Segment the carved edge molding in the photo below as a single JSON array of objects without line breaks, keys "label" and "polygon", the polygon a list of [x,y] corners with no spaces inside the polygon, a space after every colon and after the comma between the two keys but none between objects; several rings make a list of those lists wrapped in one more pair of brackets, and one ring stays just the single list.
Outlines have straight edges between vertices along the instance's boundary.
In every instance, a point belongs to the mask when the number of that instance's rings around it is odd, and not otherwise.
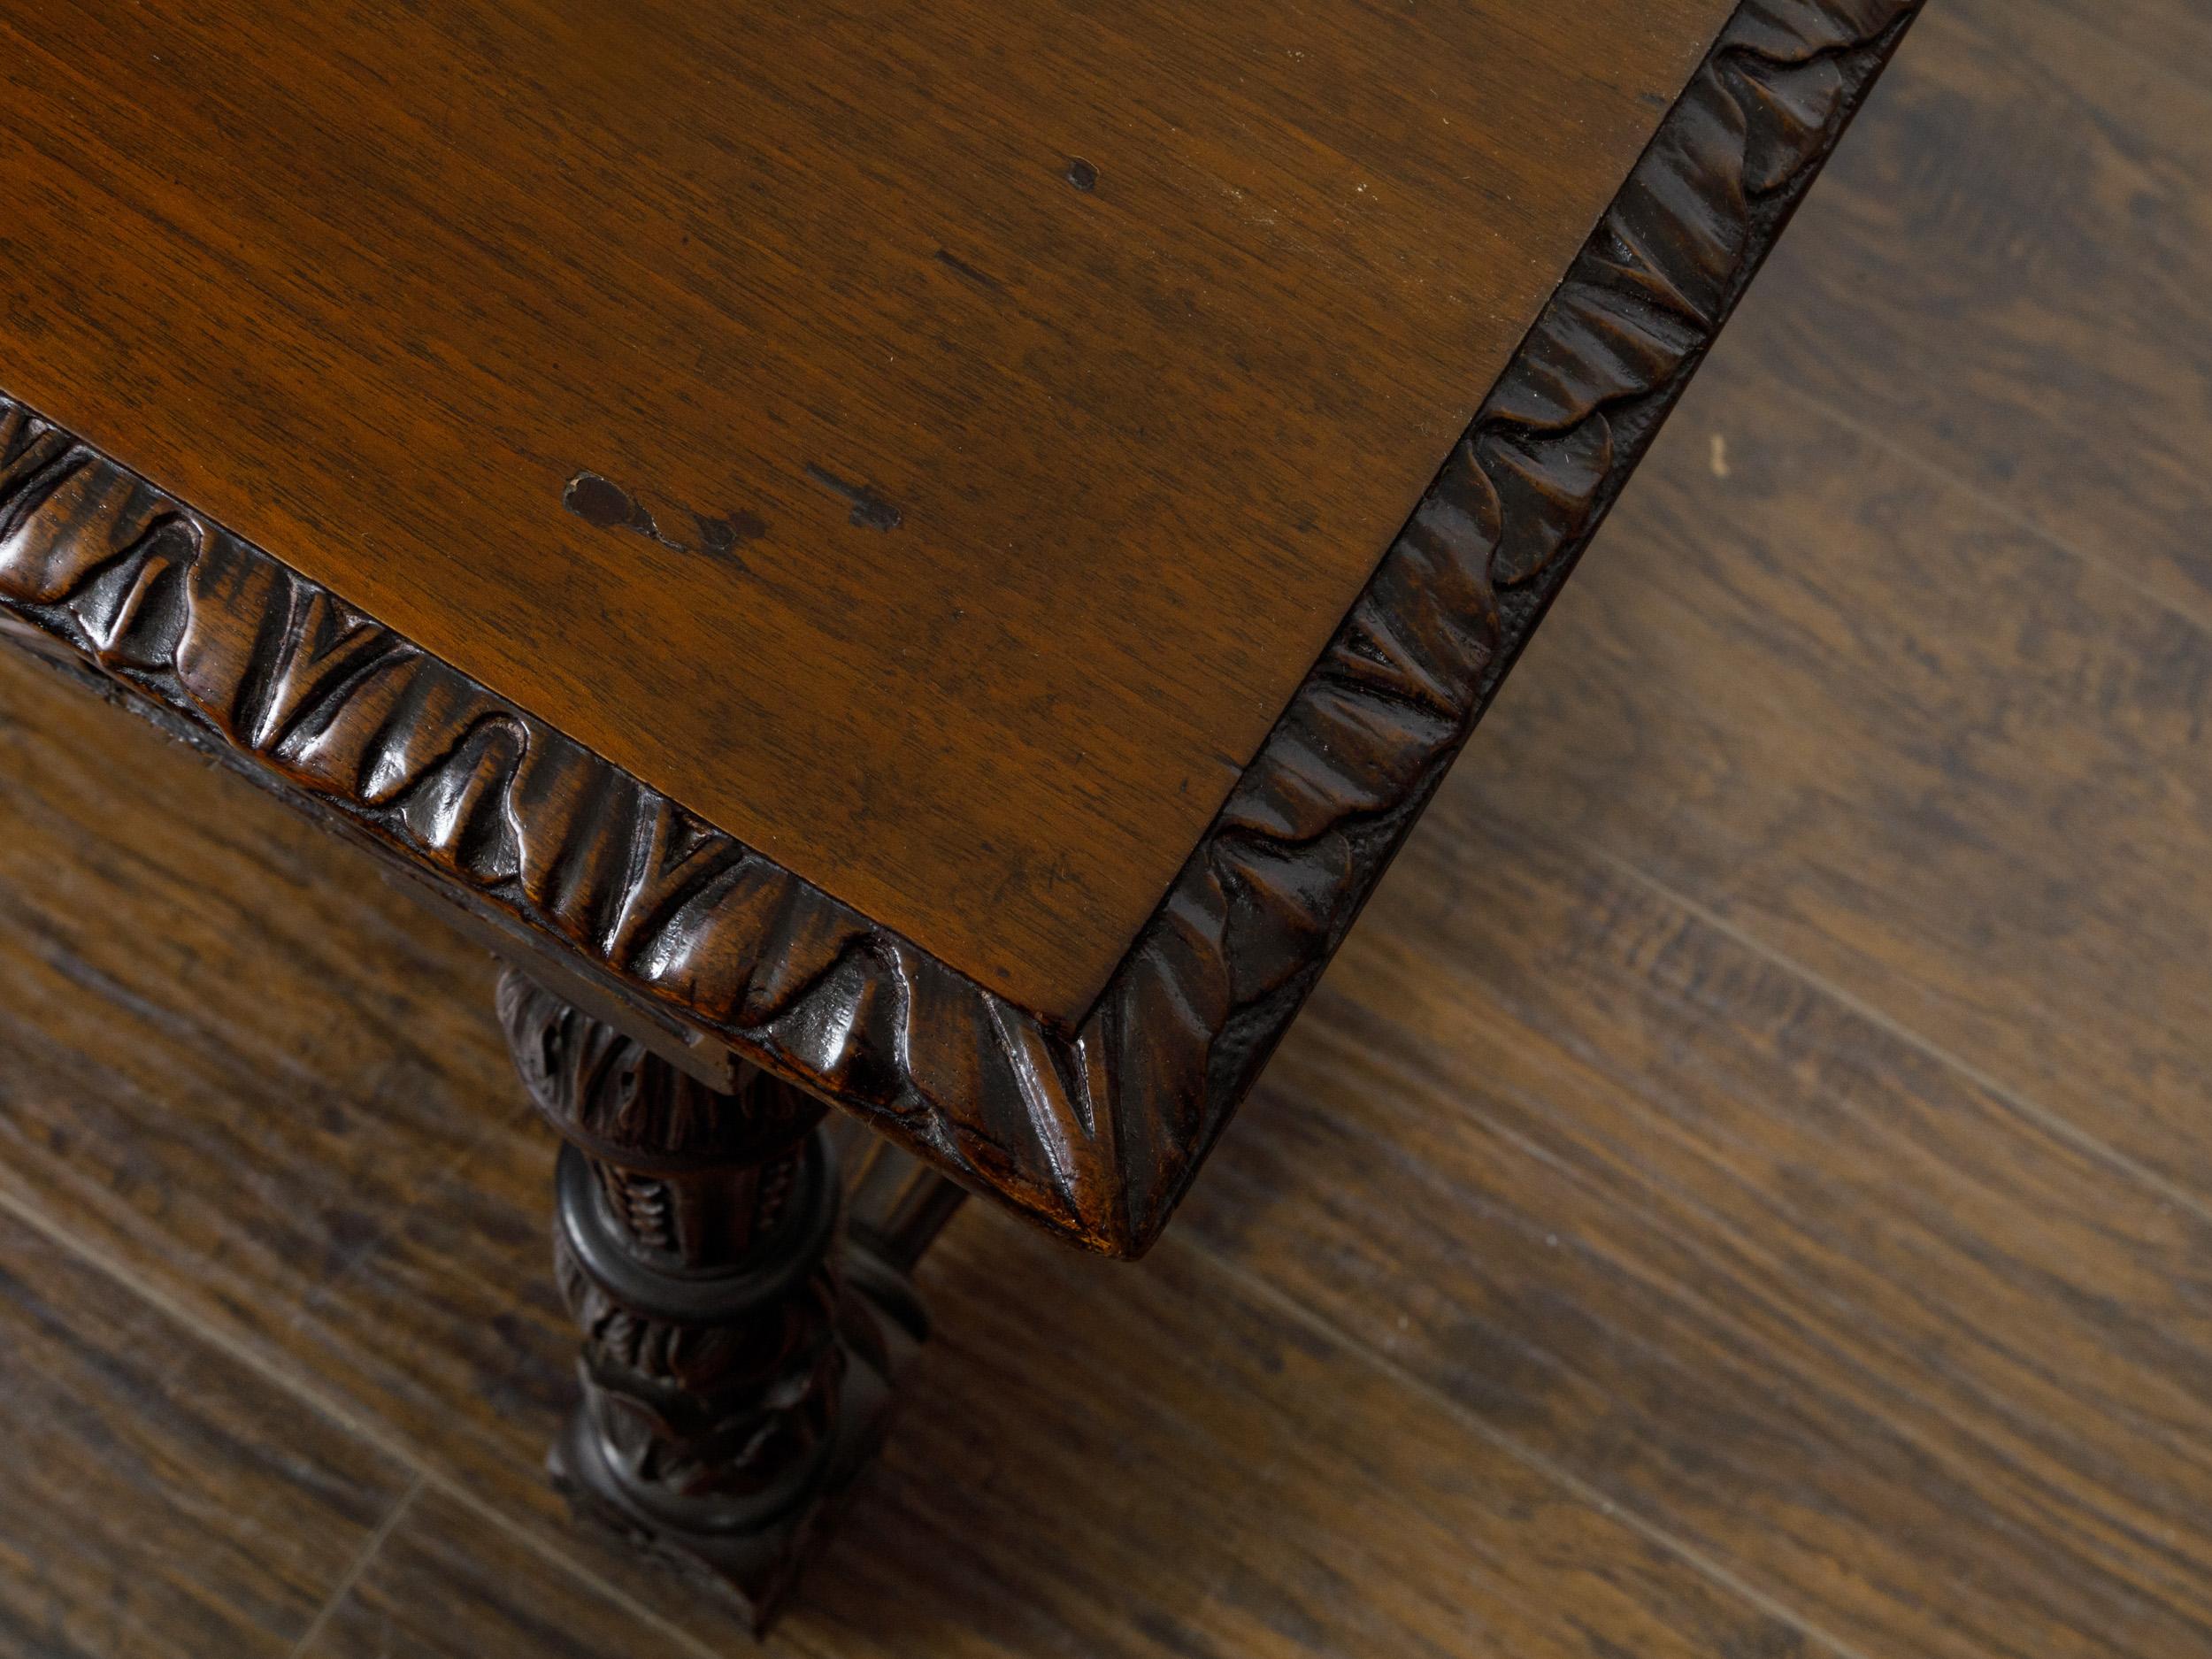
[{"label": "carved edge molding", "polygon": [[337,818],[466,897],[550,939],[627,990],[864,1116],[955,1178],[1099,1250],[1133,1256],[1150,1243],[1356,916],[1922,0],[1744,0],[1489,397],[1086,1021],[1071,1039],[738,842],[22,406],[0,397],[0,625],[62,647],[276,793]]}]

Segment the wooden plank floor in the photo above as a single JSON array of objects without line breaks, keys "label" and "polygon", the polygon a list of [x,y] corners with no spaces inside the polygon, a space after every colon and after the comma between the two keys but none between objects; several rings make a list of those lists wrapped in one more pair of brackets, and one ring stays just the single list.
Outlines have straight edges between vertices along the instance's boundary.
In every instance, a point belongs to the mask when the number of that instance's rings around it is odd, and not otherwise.
[{"label": "wooden plank floor", "polygon": [[[1942,0],[1916,35],[1160,1250],[1119,1269],[972,1210],[925,1271],[941,1325],[893,1451],[770,1649],[789,1657],[1498,1655],[1500,1659],[2212,1655],[2212,38],[2197,0]],[[549,1142],[524,1117],[488,1015],[492,967],[342,851],[157,735],[9,657],[0,667],[0,1655],[705,1655],[751,1650],[715,1604],[569,1530],[535,1469],[568,1387],[571,1340],[544,1272]]]}]

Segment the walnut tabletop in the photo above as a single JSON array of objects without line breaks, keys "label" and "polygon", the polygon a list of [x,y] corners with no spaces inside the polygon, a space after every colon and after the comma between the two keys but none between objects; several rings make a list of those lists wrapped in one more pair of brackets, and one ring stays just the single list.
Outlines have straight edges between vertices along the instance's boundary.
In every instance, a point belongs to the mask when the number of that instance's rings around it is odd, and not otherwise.
[{"label": "walnut tabletop", "polygon": [[1134,1255],[1155,1236],[1915,9],[1912,0],[1472,0],[1416,6],[974,0],[918,6],[507,0],[320,6],[45,0],[4,7],[0,172],[12,204],[0,265],[0,601],[9,628],[425,879],[599,1014],[710,1079],[734,1056],[855,1110],[952,1176],[1098,1249]]}]

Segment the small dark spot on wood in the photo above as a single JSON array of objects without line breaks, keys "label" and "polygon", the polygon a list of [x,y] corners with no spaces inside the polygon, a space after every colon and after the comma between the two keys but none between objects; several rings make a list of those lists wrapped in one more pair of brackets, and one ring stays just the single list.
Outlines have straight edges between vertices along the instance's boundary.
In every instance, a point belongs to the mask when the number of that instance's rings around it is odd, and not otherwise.
[{"label": "small dark spot on wood", "polygon": [[871,485],[850,483],[809,462],[804,469],[808,477],[818,485],[850,503],[849,522],[855,526],[887,533],[902,524],[902,512]]},{"label": "small dark spot on wood", "polygon": [[564,506],[598,528],[638,527],[637,519],[642,511],[624,488],[605,477],[588,471],[581,472],[570,480],[564,494]]},{"label": "small dark spot on wood", "polygon": [[1069,162],[1064,175],[1068,182],[1079,190],[1088,192],[1094,189],[1098,181],[1098,171],[1093,164],[1081,157],[1071,157]]},{"label": "small dark spot on wood", "polygon": [[937,261],[967,280],[994,292],[1003,292],[1002,285],[995,279],[956,257],[948,250],[940,247],[935,255]]},{"label": "small dark spot on wood", "polygon": [[733,531],[726,521],[695,513],[694,517],[703,545],[707,551],[717,556],[727,556],[734,547],[736,539]]},{"label": "small dark spot on wood", "polygon": [[687,540],[665,533],[651,511],[634,494],[604,476],[586,470],[571,480],[564,491],[564,506],[596,528],[630,530],[672,551],[711,557],[741,570],[745,567],[733,551],[740,543],[756,540],[765,534],[769,526],[758,515],[749,511],[718,516],[678,508],[695,526],[696,537]]},{"label": "small dark spot on wood", "polygon": [[718,518],[694,513],[703,549],[713,556],[734,560],[734,549],[741,543],[756,541],[765,535],[768,526],[763,518],[751,511],[741,511]]}]

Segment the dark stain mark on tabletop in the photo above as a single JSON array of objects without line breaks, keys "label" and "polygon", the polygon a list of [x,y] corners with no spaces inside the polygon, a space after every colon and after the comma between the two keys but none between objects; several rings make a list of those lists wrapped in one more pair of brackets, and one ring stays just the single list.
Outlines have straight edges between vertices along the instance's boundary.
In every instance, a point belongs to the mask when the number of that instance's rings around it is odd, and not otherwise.
[{"label": "dark stain mark on tabletop", "polygon": [[597,472],[584,470],[570,480],[564,492],[563,505],[595,528],[631,530],[673,551],[713,558],[741,570],[746,568],[735,550],[741,543],[759,539],[767,533],[768,524],[756,513],[745,510],[717,517],[682,508],[676,511],[689,519],[695,534],[688,539],[664,527],[654,512],[633,492]]},{"label": "dark stain mark on tabletop", "polygon": [[1082,157],[1071,157],[1066,166],[1064,176],[1069,183],[1080,191],[1090,192],[1095,188],[1099,177],[1098,171],[1093,164]]},{"label": "dark stain mark on tabletop", "polygon": [[569,481],[564,495],[564,505],[572,512],[599,528],[626,527],[657,537],[657,528],[650,514],[618,484],[595,472],[582,471]]},{"label": "dark stain mark on tabletop", "polygon": [[768,527],[765,520],[749,511],[741,511],[720,518],[692,513],[704,551],[712,556],[735,561],[735,548],[741,543],[757,540],[765,535]]},{"label": "dark stain mark on tabletop", "polygon": [[963,260],[946,249],[940,248],[934,256],[936,260],[961,276],[979,286],[995,293],[1004,293],[1003,285],[996,279]]},{"label": "dark stain mark on tabletop", "polygon": [[810,461],[804,467],[807,476],[822,488],[847,501],[852,508],[848,519],[854,526],[887,533],[902,524],[902,512],[871,485],[849,483]]}]

